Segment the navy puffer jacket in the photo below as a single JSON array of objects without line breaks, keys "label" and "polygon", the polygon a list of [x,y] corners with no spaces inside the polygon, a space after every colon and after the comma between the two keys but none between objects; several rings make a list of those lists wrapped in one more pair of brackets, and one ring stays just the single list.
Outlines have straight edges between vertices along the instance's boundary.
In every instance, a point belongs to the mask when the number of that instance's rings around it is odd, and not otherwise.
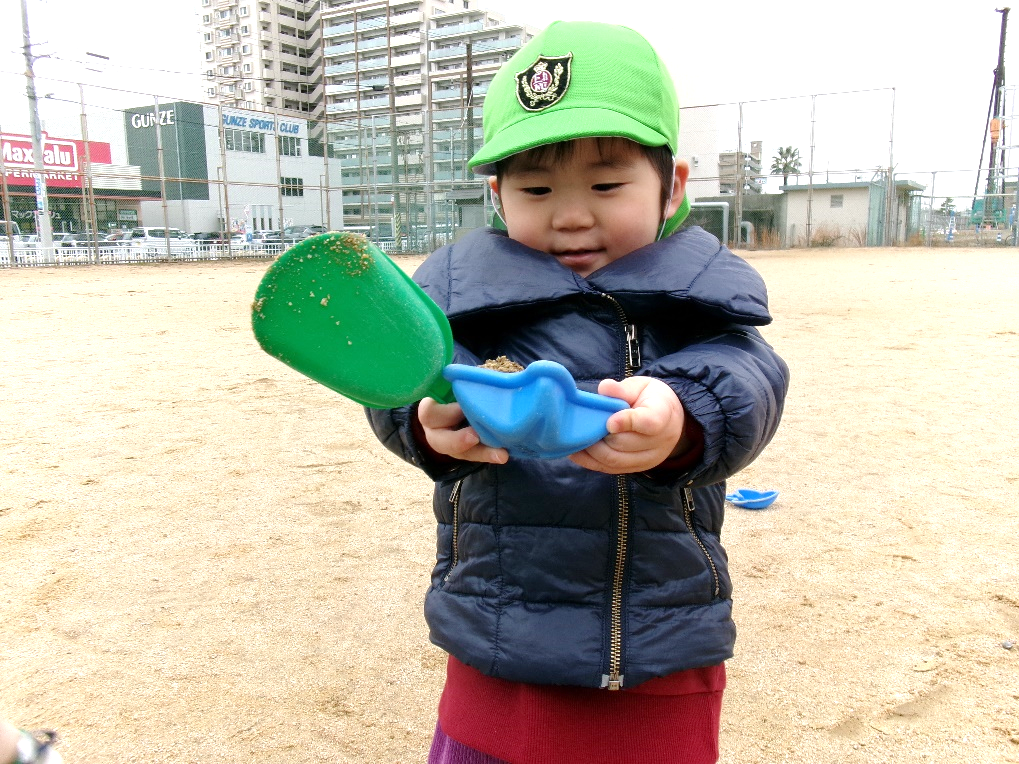
[{"label": "navy puffer jacket", "polygon": [[424,607],[433,643],[486,674],[514,681],[594,687],[628,687],[682,670],[717,664],[731,657],[735,638],[726,555],[720,541],[726,479],[755,459],[772,437],[780,420],[789,370],[754,327],[770,323],[765,285],[756,271],[700,228],[689,228],[613,262],[585,278],[493,229],[481,229],[429,256],[413,277],[448,315],[456,341],[455,362],[476,364],[503,355],[523,365],[544,358],[564,364],[584,390],[595,391],[600,379],[649,374],[668,383],[705,432],[702,460],[681,475],[658,470],[642,475],[614,476],[585,470],[566,460],[511,459],[506,465],[432,464],[414,439],[411,426],[414,407],[367,411],[374,431],[387,447],[435,479],[434,510],[438,523],[437,561]]}]

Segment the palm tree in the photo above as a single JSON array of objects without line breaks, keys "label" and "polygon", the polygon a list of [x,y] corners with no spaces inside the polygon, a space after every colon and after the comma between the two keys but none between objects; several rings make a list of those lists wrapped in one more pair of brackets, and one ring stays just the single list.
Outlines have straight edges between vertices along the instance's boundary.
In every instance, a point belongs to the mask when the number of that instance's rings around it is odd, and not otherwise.
[{"label": "palm tree", "polygon": [[783,185],[788,185],[788,179],[791,174],[799,174],[801,168],[801,164],[799,150],[789,146],[779,148],[771,166],[770,173],[783,176]]}]

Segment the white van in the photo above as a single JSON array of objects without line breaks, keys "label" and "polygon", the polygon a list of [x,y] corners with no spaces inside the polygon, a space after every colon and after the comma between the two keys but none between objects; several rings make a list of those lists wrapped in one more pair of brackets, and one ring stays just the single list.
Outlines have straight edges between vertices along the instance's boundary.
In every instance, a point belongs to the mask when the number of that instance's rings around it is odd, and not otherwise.
[{"label": "white van", "polygon": [[196,252],[195,241],[189,237],[182,231],[176,228],[152,227],[136,227],[132,229],[130,241],[132,246],[141,249],[146,256],[154,258],[166,255],[168,241],[171,256],[186,257],[194,256]]},{"label": "white van", "polygon": [[16,238],[20,238],[21,236],[20,226],[14,221],[0,220],[0,237],[7,239],[10,232]]}]

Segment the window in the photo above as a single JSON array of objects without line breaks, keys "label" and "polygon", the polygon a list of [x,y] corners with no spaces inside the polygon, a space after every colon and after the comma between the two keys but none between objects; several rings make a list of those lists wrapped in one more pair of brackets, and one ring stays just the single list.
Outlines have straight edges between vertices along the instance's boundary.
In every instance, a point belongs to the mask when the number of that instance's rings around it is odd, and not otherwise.
[{"label": "window", "polygon": [[219,53],[221,58],[226,58],[230,57],[234,55],[234,51],[233,47],[220,48]]},{"label": "window", "polygon": [[241,46],[241,53],[245,55],[247,55],[251,53],[251,45],[249,44],[245,44]]},{"label": "window", "polygon": [[203,14],[202,19],[204,24],[209,24],[211,21],[211,16],[208,14]]},{"label": "window", "polygon": [[243,90],[247,92],[251,92],[253,89],[253,83],[249,82],[245,82],[243,86]]},{"label": "window", "polygon": [[224,134],[225,142],[227,150],[251,153],[265,153],[265,134],[237,129],[225,129]]},{"label": "window", "polygon": [[210,97],[215,97],[217,93],[215,88],[209,88],[208,87],[207,92]]},{"label": "window", "polygon": [[252,69],[252,65],[249,63],[245,63],[242,67],[242,71],[245,73],[251,73]]},{"label": "window", "polygon": [[210,32],[205,32],[203,36],[204,40],[206,43],[210,43],[212,40],[212,33]]},{"label": "window", "polygon": [[842,208],[844,203],[844,194],[832,194],[830,198],[830,208]]},{"label": "window", "polygon": [[301,156],[300,138],[293,136],[278,136],[278,148],[280,155],[287,156]]},{"label": "window", "polygon": [[241,25],[240,29],[240,33],[244,35],[248,35],[250,32],[250,27],[247,25]]},{"label": "window", "polygon": [[206,52],[205,53],[205,61],[209,61],[213,60],[213,53],[214,52],[208,51]]},{"label": "window", "polygon": [[303,184],[303,179],[299,178],[285,177],[281,177],[280,181],[283,196],[303,197],[304,193]]},{"label": "window", "polygon": [[210,80],[215,78],[215,70],[211,69],[207,70],[206,71],[206,75],[207,79],[211,79]]},{"label": "window", "polygon": [[225,20],[230,18],[232,13],[231,9],[227,9],[223,10],[217,11],[218,15],[218,19]]},{"label": "window", "polygon": [[247,6],[241,6],[238,13],[239,16],[244,17],[248,16],[249,12]]}]

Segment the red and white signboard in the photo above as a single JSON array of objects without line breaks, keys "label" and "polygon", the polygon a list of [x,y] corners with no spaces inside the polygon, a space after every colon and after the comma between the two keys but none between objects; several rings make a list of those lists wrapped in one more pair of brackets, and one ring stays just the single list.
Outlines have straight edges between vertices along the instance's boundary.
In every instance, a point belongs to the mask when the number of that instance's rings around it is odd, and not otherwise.
[{"label": "red and white signboard", "polygon": [[[43,165],[47,187],[82,188],[85,163],[85,143],[80,140],[53,138],[42,132]],[[10,185],[34,185],[34,152],[30,135],[0,134],[0,144],[7,181]],[[89,141],[89,153],[92,164],[111,164],[111,144]]]}]

